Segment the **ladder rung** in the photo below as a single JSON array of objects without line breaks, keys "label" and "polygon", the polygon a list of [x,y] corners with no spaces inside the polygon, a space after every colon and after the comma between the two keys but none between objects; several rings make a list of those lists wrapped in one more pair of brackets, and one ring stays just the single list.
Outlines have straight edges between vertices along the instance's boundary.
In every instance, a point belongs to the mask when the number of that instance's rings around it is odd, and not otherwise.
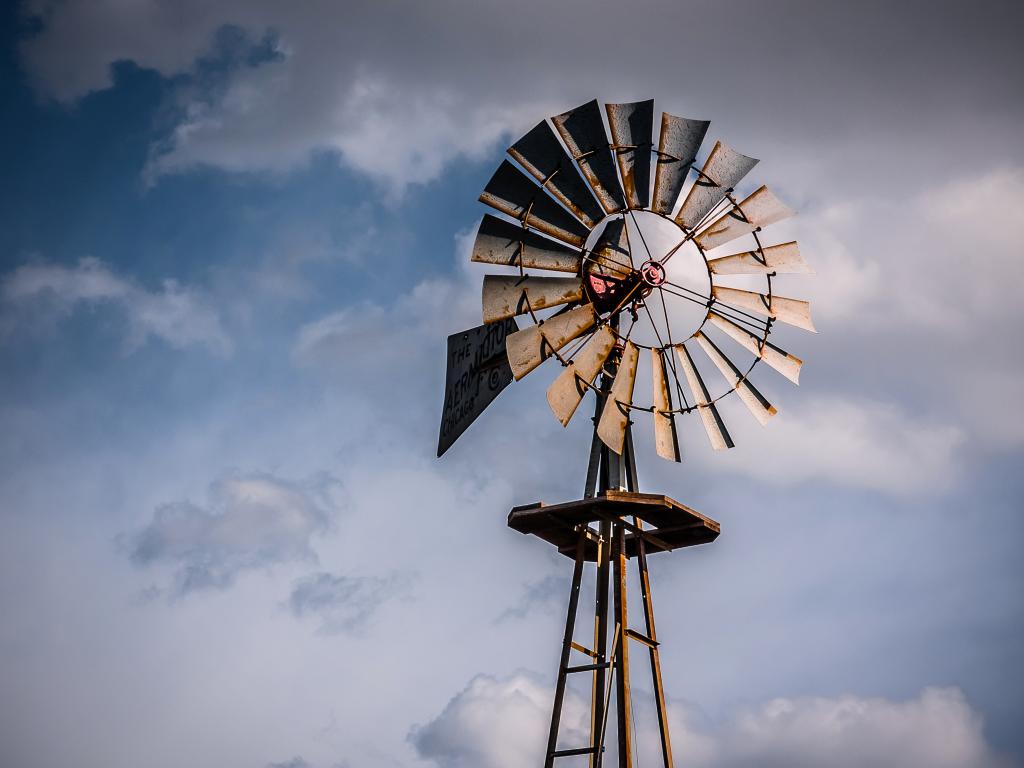
[{"label": "ladder rung", "polygon": [[626,635],[653,649],[658,647],[659,643],[656,641],[632,629],[626,629]]},{"label": "ladder rung", "polygon": [[573,641],[570,643],[571,647],[580,652],[584,654],[593,658],[597,658],[597,654],[589,649]]},{"label": "ladder rung", "polygon": [[599,670],[597,669],[605,669],[610,667],[610,662],[604,662],[603,663],[599,663],[566,667],[566,673],[572,673]]},{"label": "ladder rung", "polygon": [[579,755],[587,754],[591,754],[595,752],[595,747],[584,747],[580,748],[558,750],[551,753],[551,757],[559,757]]}]

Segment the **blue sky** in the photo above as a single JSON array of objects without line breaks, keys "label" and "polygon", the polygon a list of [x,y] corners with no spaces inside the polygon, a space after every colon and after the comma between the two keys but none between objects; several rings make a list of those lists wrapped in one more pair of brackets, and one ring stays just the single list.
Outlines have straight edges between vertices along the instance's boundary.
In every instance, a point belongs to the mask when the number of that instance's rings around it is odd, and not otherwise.
[{"label": "blue sky", "polygon": [[[801,214],[778,231],[798,239],[816,274],[782,283],[814,304],[818,335],[782,331],[781,343],[806,361],[799,389],[778,377],[757,380],[781,414],[761,430],[735,402],[722,407],[739,447],[713,455],[696,424],[685,424],[683,465],[660,463],[640,425],[641,482],[723,521],[716,544],[652,561],[677,755],[689,766],[1008,766],[1022,763],[1021,461],[1024,438],[1016,286],[1024,276],[1015,220],[1024,199],[1018,7],[1006,3],[958,4],[646,3],[643,8],[431,6],[248,3],[68,2],[6,4],[0,40],[0,140],[0,608],[0,764],[15,766],[512,766],[533,765],[543,746],[569,563],[504,526],[511,505],[578,497],[589,436],[583,419],[562,430],[544,405],[547,368],[512,386],[441,461],[433,457],[442,394],[445,336],[479,322],[480,269],[467,263],[472,232],[485,209],[475,200],[510,142],[540,119],[588,100],[656,100],[659,110],[712,120],[710,135],[762,159],[751,183],[770,182]],[[570,695],[566,728],[580,728],[583,699]]]}]

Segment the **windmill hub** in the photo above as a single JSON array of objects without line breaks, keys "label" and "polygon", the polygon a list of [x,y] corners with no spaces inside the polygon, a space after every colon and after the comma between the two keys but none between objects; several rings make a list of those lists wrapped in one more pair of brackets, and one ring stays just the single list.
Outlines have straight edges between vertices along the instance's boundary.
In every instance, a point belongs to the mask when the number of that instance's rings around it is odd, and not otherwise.
[{"label": "windmill hub", "polygon": [[649,260],[641,266],[640,272],[642,279],[648,286],[655,287],[662,285],[666,279],[665,267],[659,262],[654,260]]}]

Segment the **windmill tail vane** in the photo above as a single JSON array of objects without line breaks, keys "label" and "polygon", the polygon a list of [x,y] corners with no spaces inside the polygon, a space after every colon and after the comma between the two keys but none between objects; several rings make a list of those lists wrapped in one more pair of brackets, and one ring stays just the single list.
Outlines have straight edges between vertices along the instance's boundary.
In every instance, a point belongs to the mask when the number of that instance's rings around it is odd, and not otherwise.
[{"label": "windmill tail vane", "polygon": [[[701,163],[697,162],[711,123],[662,113],[656,137],[654,100],[602,106],[595,100],[536,124],[511,147],[479,198],[495,212],[482,216],[470,260],[506,271],[483,276],[481,326],[449,336],[446,390],[437,456],[443,455],[506,386],[557,360],[546,394],[549,409],[563,427],[570,423],[589,391],[595,392],[594,425],[583,499],[556,505],[533,504],[512,509],[507,525],[548,542],[575,562],[545,761],[549,767],[560,757],[589,754],[590,766],[601,766],[612,732],[619,766],[633,766],[630,644],[638,644],[649,656],[663,764],[673,766],[647,564],[647,555],[711,542],[721,533],[719,523],[667,497],[639,492],[633,438],[634,417],[649,414],[655,452],[674,463],[684,459],[677,419],[695,412],[713,450],[727,450],[735,445],[717,403],[734,392],[762,427],[778,412],[751,380],[760,363],[797,384],[803,361],[768,340],[777,323],[815,332],[808,302],[776,294],[773,280],[779,275],[809,273],[796,242],[765,243],[763,229],[795,213],[765,185],[740,198],[735,191],[759,162],[716,140]],[[591,676],[591,729],[586,745],[560,745],[559,726],[567,680],[578,673]],[[587,562],[596,567],[594,637],[585,643],[574,639],[581,581]],[[641,588],[643,629],[631,628],[626,602],[627,560],[636,560]],[[610,730],[608,720],[614,691],[616,719]]]}]

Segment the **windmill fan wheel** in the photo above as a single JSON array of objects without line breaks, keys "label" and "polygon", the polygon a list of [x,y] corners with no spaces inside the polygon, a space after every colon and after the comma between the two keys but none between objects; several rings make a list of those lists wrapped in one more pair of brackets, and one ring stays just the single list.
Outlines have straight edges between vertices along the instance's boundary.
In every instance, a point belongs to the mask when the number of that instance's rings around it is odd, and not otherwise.
[{"label": "windmill fan wheel", "polygon": [[[668,460],[681,460],[675,418],[696,411],[715,451],[734,446],[716,403],[734,391],[762,426],[777,412],[750,380],[759,362],[797,384],[802,361],[768,341],[776,322],[814,332],[808,302],[774,294],[771,281],[777,274],[809,272],[795,242],[764,244],[761,229],[794,214],[764,185],[739,200],[734,191],[758,162],[718,140],[696,165],[710,123],[663,113],[655,146],[653,100],[603,107],[595,100],[537,124],[511,147],[479,199],[501,215],[484,214],[472,251],[472,261],[508,268],[505,274],[487,274],[483,281],[483,321],[489,325],[520,316],[530,324],[507,336],[507,355],[514,379],[519,380],[553,357],[563,367],[547,389],[547,401],[562,426],[568,425],[589,389],[605,399],[598,424],[599,439],[620,454],[633,412],[651,413],[657,454]],[[651,398],[635,397],[640,357],[648,358]],[[715,395],[705,382],[706,372],[717,370]],[[738,350],[745,358],[741,365],[732,361]],[[739,279],[746,287],[721,284]]]}]

